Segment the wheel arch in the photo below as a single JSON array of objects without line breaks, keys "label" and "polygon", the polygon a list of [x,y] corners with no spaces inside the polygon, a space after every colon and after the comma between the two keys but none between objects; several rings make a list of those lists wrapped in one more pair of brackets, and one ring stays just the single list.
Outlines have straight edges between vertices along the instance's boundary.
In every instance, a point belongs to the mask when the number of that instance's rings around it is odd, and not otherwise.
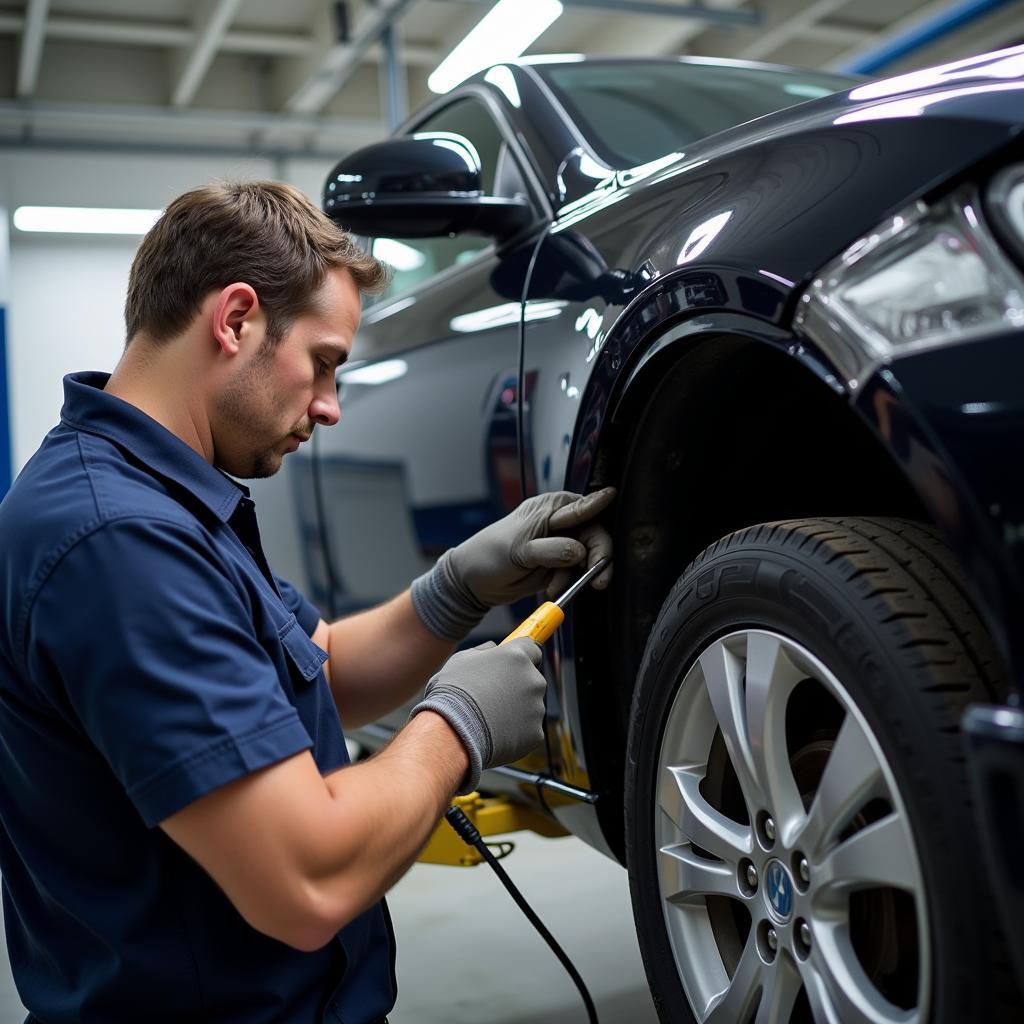
[{"label": "wheel arch", "polygon": [[613,525],[617,570],[609,592],[578,603],[573,628],[582,745],[592,787],[602,795],[596,806],[601,829],[611,850],[624,861],[622,830],[626,730],[637,671],[651,627],[671,586],[698,552],[721,536],[760,522],[816,515],[899,516],[929,521],[923,504],[891,454],[856,412],[826,363],[782,330],[746,317],[723,313],[672,326],[635,350],[644,352],[626,371],[598,443],[592,479],[619,486]]}]

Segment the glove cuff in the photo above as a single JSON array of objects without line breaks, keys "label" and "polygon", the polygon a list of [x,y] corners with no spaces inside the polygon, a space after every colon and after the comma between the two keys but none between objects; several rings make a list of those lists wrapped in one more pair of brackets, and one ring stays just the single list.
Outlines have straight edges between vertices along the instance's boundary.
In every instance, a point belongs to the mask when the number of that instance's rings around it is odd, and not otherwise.
[{"label": "glove cuff", "polygon": [[418,616],[430,632],[441,639],[456,642],[464,638],[479,622],[489,609],[461,584],[452,569],[450,549],[437,562],[433,568],[413,581],[410,589],[413,606]]},{"label": "glove cuff", "polygon": [[468,694],[459,689],[442,685],[432,687],[428,696],[413,707],[410,713],[410,720],[421,711],[430,710],[442,716],[462,741],[469,759],[469,769],[456,795],[465,795],[477,789],[482,771],[490,762],[493,750],[492,737],[480,709]]}]

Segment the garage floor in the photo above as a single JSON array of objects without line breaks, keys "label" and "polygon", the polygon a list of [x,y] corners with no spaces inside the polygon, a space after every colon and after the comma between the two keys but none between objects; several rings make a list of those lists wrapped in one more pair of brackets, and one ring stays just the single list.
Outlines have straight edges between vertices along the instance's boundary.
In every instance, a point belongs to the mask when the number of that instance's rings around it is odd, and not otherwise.
[{"label": "garage floor", "polygon": [[[389,902],[397,936],[399,999],[391,1019],[398,1024],[532,1024],[587,1021],[584,1007],[569,977],[487,866],[464,869],[420,864],[394,888]],[[502,865],[578,968],[594,999],[602,1024],[654,1024],[657,1019],[648,990],[634,932],[625,870],[575,838],[548,840],[528,833],[516,837],[517,849]]]},{"label": "garage floor", "polygon": [[[396,1024],[532,1024],[587,1021],[582,1005],[567,975],[488,868],[460,869],[418,864],[391,893],[389,901],[398,941],[399,1001],[391,1019]],[[547,840],[531,835],[517,837],[517,850],[503,863],[511,877],[573,960],[592,993],[603,1024],[652,1024],[656,1021],[633,931],[626,876],[620,867],[574,838]],[[20,1024],[24,1017],[4,951],[0,968],[0,1024]]]}]

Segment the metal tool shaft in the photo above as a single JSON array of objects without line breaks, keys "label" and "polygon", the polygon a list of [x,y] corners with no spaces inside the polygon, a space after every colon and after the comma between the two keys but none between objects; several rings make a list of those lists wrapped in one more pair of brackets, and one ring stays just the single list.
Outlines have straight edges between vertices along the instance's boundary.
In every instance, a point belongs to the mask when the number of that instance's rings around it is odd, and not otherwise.
[{"label": "metal tool shaft", "polygon": [[589,569],[559,597],[553,602],[561,608],[565,607],[578,591],[599,574],[608,564],[610,560],[605,557]]}]

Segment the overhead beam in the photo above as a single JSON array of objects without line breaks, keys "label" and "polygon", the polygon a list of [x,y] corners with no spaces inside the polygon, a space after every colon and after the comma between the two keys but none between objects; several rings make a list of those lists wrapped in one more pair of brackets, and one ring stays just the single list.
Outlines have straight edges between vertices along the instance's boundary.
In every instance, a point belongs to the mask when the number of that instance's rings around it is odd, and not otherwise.
[{"label": "overhead beam", "polygon": [[379,42],[382,32],[405,12],[414,0],[379,0],[375,7],[364,10],[349,39],[336,39],[336,26],[331,24],[329,8],[324,7],[320,17],[319,31],[314,32],[314,37],[324,40],[316,50],[296,67],[285,69],[278,78],[277,88],[282,108],[290,112],[307,114],[319,111],[339,91],[371,46]]},{"label": "overhead beam", "polygon": [[[685,4],[665,2],[661,0],[560,0],[565,7],[586,8],[637,15],[648,15],[695,20],[718,25],[756,25],[762,20],[759,12],[731,10],[727,8],[706,6],[702,3]],[[463,3],[480,3],[482,0],[457,0]]]},{"label": "overhead beam", "polygon": [[625,13],[683,18],[721,25],[757,25],[761,20],[761,15],[756,11],[744,11],[705,6],[701,3],[689,4],[658,2],[654,0],[561,0],[566,7],[588,8]]},{"label": "overhead beam", "polygon": [[171,102],[174,107],[181,108],[190,104],[217,51],[242,0],[202,0],[195,26],[194,43],[175,63],[179,64],[177,81],[172,91]]},{"label": "overhead beam", "polygon": [[[184,24],[122,21],[103,19],[65,17],[49,16],[45,26],[45,39],[100,44],[178,48],[195,47],[197,36],[195,28]],[[263,56],[305,56],[315,49],[313,37],[306,35],[239,30],[224,33],[220,45],[220,51]],[[435,68],[444,55],[437,47],[405,43],[399,49],[400,58],[408,66]],[[22,33],[26,19],[22,14],[0,13],[0,35]],[[366,51],[363,60],[376,61],[381,57],[380,46],[376,44]]]},{"label": "overhead beam", "polygon": [[932,2],[922,5],[903,18],[886,26],[877,32],[872,33],[860,43],[831,59],[826,66],[828,70],[840,71],[869,51],[884,43],[913,29],[925,21],[940,15],[950,7],[950,0],[932,0]]},{"label": "overhead beam", "polygon": [[834,23],[816,23],[801,31],[799,38],[812,41],[847,46],[860,45],[873,34],[870,30],[850,25]]},{"label": "overhead beam", "polygon": [[952,35],[977,20],[1007,5],[1013,0],[965,0],[944,7],[901,30],[894,30],[870,49],[842,65],[841,70],[859,74],[873,74],[933,43]]},{"label": "overhead beam", "polygon": [[259,135],[272,134],[279,138],[303,137],[318,144],[305,146],[306,150],[334,153],[341,147],[357,146],[378,140],[386,134],[386,126],[377,118],[306,116],[278,113],[251,113],[234,110],[173,110],[167,107],[119,104],[0,101],[0,126],[58,131],[89,137],[90,142],[106,141],[117,147],[172,137],[181,142],[212,135],[222,144],[231,137],[243,140],[254,153],[261,149],[250,141]]},{"label": "overhead beam", "polygon": [[849,0],[817,0],[809,5],[802,7],[790,14],[776,25],[760,33],[757,39],[742,49],[737,55],[740,59],[755,60],[763,59],[792,40],[800,37],[813,28],[822,20],[848,4]]},{"label": "overhead beam", "polygon": [[[649,17],[630,19],[609,17],[600,19],[600,26],[583,37],[580,47],[587,53],[639,54],[650,56],[668,55],[675,56],[688,51],[694,40],[717,27],[692,18],[679,18],[666,20]],[[714,9],[718,11],[736,11],[743,6],[744,0],[718,0]],[[751,26],[727,26],[728,31],[742,33],[750,31]]]},{"label": "overhead beam", "polygon": [[17,97],[22,98],[29,98],[34,94],[37,82],[45,33],[45,26],[50,0],[29,0],[22,33],[17,82]]}]

